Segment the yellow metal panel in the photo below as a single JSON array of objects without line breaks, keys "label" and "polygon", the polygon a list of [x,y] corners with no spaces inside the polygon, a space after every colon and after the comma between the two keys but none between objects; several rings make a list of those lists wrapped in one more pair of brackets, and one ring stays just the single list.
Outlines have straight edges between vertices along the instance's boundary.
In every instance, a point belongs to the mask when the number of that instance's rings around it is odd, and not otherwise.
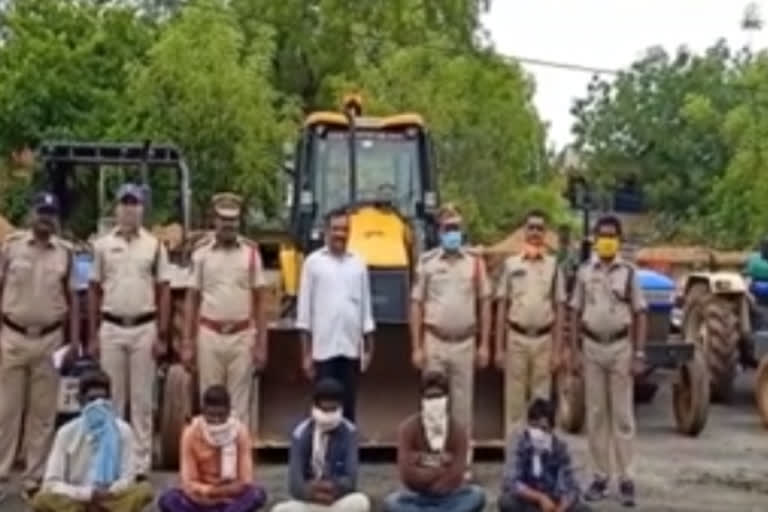
[{"label": "yellow metal panel", "polygon": [[298,290],[301,267],[303,263],[303,256],[294,245],[282,244],[280,247],[279,258],[281,274],[281,278],[283,285],[283,294],[290,296],[298,296]]},{"label": "yellow metal panel", "polygon": [[[379,129],[394,128],[412,126],[424,127],[425,123],[423,117],[417,114],[409,113],[404,113],[386,117],[361,117],[356,119],[356,123],[360,128]],[[341,127],[348,127],[348,121],[345,115],[335,112],[316,112],[309,115],[305,122],[305,126],[311,126],[319,124],[324,124],[333,125]]]},{"label": "yellow metal panel", "polygon": [[358,254],[370,267],[409,267],[408,242],[410,238],[409,227],[397,214],[389,210],[370,206],[365,206],[352,213],[350,217],[350,231],[348,247],[352,251]]}]

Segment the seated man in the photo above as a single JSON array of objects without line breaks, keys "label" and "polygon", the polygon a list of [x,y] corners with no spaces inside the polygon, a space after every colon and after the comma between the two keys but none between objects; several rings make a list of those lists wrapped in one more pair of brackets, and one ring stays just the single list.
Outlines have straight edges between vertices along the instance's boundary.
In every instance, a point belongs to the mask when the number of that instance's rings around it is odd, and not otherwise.
[{"label": "seated man", "polygon": [[290,451],[289,486],[293,500],[276,505],[271,512],[368,512],[371,504],[365,495],[355,492],[358,473],[358,449],[357,432],[354,425],[342,417],[343,390],[338,381],[330,378],[320,379],[315,387],[311,416],[298,425],[293,433]]},{"label": "seated man", "polygon": [[509,447],[499,506],[500,512],[587,512],[591,509],[579,501],[580,491],[574,477],[569,454],[566,444],[552,433],[555,417],[554,407],[547,400],[537,399],[529,407],[527,428]]},{"label": "seated man", "polygon": [[111,387],[109,377],[100,370],[90,370],[81,377],[79,392],[82,409],[81,415],[62,426],[57,433],[48,461],[41,491],[32,501],[32,509],[36,512],[140,512],[152,501],[153,493],[148,482],[136,483],[133,433],[129,425],[118,418],[110,402]]},{"label": "seated man", "polygon": [[253,469],[252,444],[247,428],[231,415],[231,402],[227,389],[220,385],[213,385],[204,392],[202,402],[202,414],[192,420],[183,433],[181,443],[181,488],[168,490],[159,501],[159,507],[162,512],[253,512],[261,508],[266,500],[265,490],[253,484]]},{"label": "seated man", "polygon": [[435,511],[446,512],[478,512],[484,509],[486,495],[479,487],[465,485],[464,475],[467,469],[468,438],[465,429],[451,418],[449,411],[448,395],[449,387],[447,377],[441,372],[427,371],[423,377],[421,412],[405,420],[400,426],[397,457],[401,479],[407,490],[390,495],[386,500],[385,509],[389,512]]}]

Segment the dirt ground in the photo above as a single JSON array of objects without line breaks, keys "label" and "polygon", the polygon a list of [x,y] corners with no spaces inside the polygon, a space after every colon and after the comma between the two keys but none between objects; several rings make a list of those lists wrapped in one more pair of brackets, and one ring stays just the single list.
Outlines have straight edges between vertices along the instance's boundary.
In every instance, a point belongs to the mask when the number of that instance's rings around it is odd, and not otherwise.
[{"label": "dirt ground", "polygon": [[[635,510],[651,512],[673,511],[686,512],[768,512],[768,433],[759,423],[752,397],[752,374],[740,376],[734,403],[727,406],[713,405],[707,427],[699,438],[689,439],[675,433],[668,387],[664,387],[651,405],[638,405],[639,430],[636,454],[636,468],[639,506]],[[397,487],[397,477],[393,464],[365,464],[362,469],[361,488],[374,497],[377,511],[382,497]],[[485,462],[477,464],[475,471],[478,482],[488,490],[489,501],[486,511],[495,510],[502,464]],[[259,467],[259,475],[266,485],[272,503],[286,497],[285,466],[278,464]],[[571,442],[580,479],[584,483],[588,477],[585,461],[585,441],[583,437],[571,437]],[[21,512],[26,510],[24,504],[14,496],[0,504],[0,512]],[[158,473],[152,476],[158,490],[174,484],[175,475]],[[594,508],[600,511],[622,510],[613,498]]]}]

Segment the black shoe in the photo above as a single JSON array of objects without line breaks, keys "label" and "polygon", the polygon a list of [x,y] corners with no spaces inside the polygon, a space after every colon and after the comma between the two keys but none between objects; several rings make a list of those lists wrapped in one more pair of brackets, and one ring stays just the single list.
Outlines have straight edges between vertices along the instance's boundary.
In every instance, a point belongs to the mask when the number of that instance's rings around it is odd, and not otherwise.
[{"label": "black shoe", "polygon": [[599,501],[605,499],[607,495],[607,480],[603,478],[595,478],[585,493],[584,498],[586,501],[593,502]]},{"label": "black shoe", "polygon": [[620,502],[622,506],[627,507],[633,507],[636,505],[635,498],[635,488],[634,483],[630,480],[621,480],[619,487],[619,492]]},{"label": "black shoe", "polygon": [[148,478],[146,474],[140,473],[141,474],[137,474],[135,478],[136,483],[142,483],[148,481]]},{"label": "black shoe", "polygon": [[21,495],[22,499],[27,502],[31,502],[40,490],[40,486],[28,486],[23,488]]}]

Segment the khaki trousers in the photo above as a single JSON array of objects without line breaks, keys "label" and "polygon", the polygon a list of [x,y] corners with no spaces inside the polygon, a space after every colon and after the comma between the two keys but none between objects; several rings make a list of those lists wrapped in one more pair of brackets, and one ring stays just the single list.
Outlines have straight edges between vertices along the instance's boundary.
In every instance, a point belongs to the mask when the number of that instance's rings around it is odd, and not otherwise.
[{"label": "khaki trousers", "polygon": [[507,335],[505,370],[505,430],[507,439],[516,434],[525,419],[528,403],[536,398],[550,399],[552,377],[550,364],[552,348],[552,335],[548,333],[542,336],[531,336],[523,335],[508,328]]},{"label": "khaki trousers", "polygon": [[450,389],[449,394],[449,402],[453,418],[467,430],[468,439],[472,441],[472,428],[475,358],[475,335],[463,341],[443,341],[429,332],[425,332],[426,371],[434,370],[439,371],[448,376]]},{"label": "khaki trousers", "polygon": [[128,401],[130,401],[130,419],[135,438],[136,468],[137,474],[148,474],[151,469],[152,456],[154,388],[156,373],[156,365],[153,353],[153,346],[157,338],[157,328],[154,322],[132,327],[122,327],[109,322],[102,322],[100,330],[100,351],[102,368],[110,377],[112,389],[112,400],[116,410],[122,418],[126,418]]},{"label": "khaki trousers", "polygon": [[[140,484],[136,484],[103,502],[104,508],[110,512],[141,512],[151,503],[153,496],[151,485],[145,482]],[[72,499],[61,495],[41,492],[36,495],[32,502],[32,511],[37,512],[86,512],[87,504]]]},{"label": "khaki trousers", "polygon": [[[26,459],[26,466],[22,484],[29,487],[38,485],[42,478],[45,464],[53,439],[57,404],[59,376],[53,364],[53,352],[62,344],[63,334],[61,329],[40,338],[27,337],[4,326],[0,329],[0,480],[8,480],[18,450],[24,444]],[[20,442],[23,420],[24,442]]]},{"label": "khaki trousers", "polygon": [[[255,329],[248,329],[232,334],[220,334],[202,325],[199,327],[197,359],[198,358],[199,385],[201,398],[206,389],[213,385],[222,385],[226,386],[231,397],[233,411],[238,419],[246,425],[250,425],[251,433],[257,433],[258,425],[254,425],[251,419],[251,404],[258,411],[258,380],[254,378],[252,359],[252,349],[255,339],[256,333]],[[258,415],[253,414],[255,419]]]},{"label": "khaki trousers", "polygon": [[295,500],[292,500],[276,504],[272,509],[272,512],[368,512],[370,509],[370,501],[368,497],[361,493],[353,493],[345,496],[328,506]]},{"label": "khaki trousers", "polygon": [[631,374],[632,346],[628,339],[608,344],[601,344],[584,338],[584,371],[587,412],[587,424],[589,448],[596,476],[606,478],[611,476],[610,466],[611,452],[615,453],[618,476],[622,478],[630,478],[630,474],[635,426],[633,396],[633,379]]}]

